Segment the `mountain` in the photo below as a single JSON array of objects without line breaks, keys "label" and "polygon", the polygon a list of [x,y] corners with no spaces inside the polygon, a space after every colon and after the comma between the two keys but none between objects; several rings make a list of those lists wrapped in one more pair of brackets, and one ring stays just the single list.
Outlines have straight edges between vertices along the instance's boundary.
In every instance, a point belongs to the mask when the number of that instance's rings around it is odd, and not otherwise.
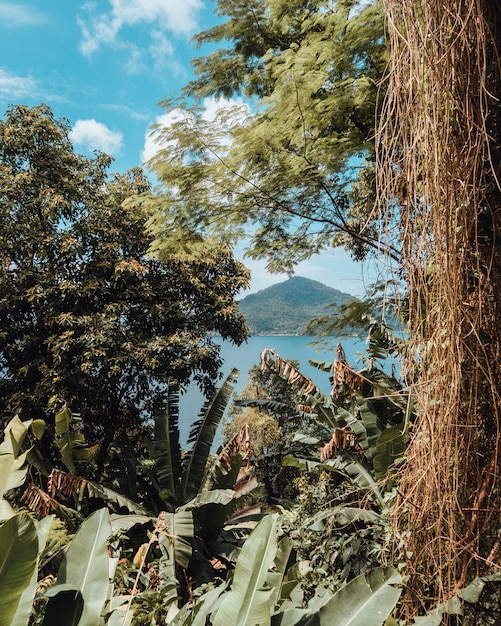
[{"label": "mountain", "polygon": [[240,301],[239,308],[245,317],[251,333],[255,335],[279,334],[284,335],[299,335],[304,334],[307,322],[313,318],[325,315],[327,305],[340,305],[355,299],[351,295],[329,287],[317,281],[302,277],[293,277],[288,280],[271,286],[254,294],[250,294]]}]

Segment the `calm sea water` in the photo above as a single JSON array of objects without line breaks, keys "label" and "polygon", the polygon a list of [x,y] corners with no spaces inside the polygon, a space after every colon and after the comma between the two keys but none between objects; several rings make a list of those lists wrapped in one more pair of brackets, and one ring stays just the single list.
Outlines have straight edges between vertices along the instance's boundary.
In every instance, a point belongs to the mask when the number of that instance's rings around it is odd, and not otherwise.
[{"label": "calm sea water", "polygon": [[[238,394],[246,384],[248,372],[254,364],[259,364],[261,352],[266,348],[274,349],[278,355],[287,360],[299,360],[299,370],[314,382],[327,395],[330,391],[329,374],[309,365],[309,360],[333,362],[335,357],[335,350],[338,340],[332,339],[329,347],[316,347],[310,344],[314,341],[314,337],[296,336],[252,336],[247,343],[239,347],[220,340],[221,352],[224,362],[222,369],[223,373],[226,377],[234,366],[241,372],[233,393]],[[196,386],[192,386],[185,395],[181,396],[179,418],[181,442],[185,442],[188,436],[190,424],[196,419],[204,401],[203,395],[199,392]],[[364,353],[365,342],[357,339],[341,339],[341,343],[344,349],[347,361],[356,369],[361,366],[360,359],[360,353]],[[221,443],[218,435],[216,444]]]}]

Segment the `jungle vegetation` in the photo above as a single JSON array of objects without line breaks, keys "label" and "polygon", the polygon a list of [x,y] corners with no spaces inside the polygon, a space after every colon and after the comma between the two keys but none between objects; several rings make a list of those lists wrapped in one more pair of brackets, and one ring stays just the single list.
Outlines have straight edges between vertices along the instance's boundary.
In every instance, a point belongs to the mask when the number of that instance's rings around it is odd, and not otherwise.
[{"label": "jungle vegetation", "polygon": [[[88,160],[72,152],[66,121],[55,120],[49,108],[12,105],[0,125],[1,351],[4,437],[0,449],[0,624],[138,624],[207,625],[500,625],[501,565],[499,454],[501,367],[500,284],[501,6],[498,0],[356,2],[352,0],[218,0],[219,25],[196,36],[211,51],[194,62],[196,75],[179,101],[165,101],[173,125],[155,129],[161,148],[149,165],[161,186],[154,192],[140,170],[110,177],[105,154]],[[346,245],[358,259],[378,252],[388,272],[382,299],[347,305],[348,324],[365,326],[369,338],[362,368],[354,369],[338,343],[334,363],[316,363],[320,376],[331,376],[330,396],[274,351],[266,349],[224,427],[225,443],[217,453],[211,448],[238,371],[218,382],[218,356],[209,334],[219,331],[237,343],[245,339],[246,327],[234,299],[248,280],[246,269],[232,257],[231,243],[250,236],[249,255],[268,259],[269,269],[293,271],[295,263],[332,245]],[[186,451],[179,441],[179,393],[192,374],[206,391],[207,400],[193,422]],[[245,98],[237,109],[224,106],[212,123],[202,117],[203,97]],[[406,333],[393,333],[385,315],[386,302],[397,309]],[[324,319],[315,323],[318,329],[342,329],[344,321]],[[399,375],[383,365],[387,354],[401,359]]]}]

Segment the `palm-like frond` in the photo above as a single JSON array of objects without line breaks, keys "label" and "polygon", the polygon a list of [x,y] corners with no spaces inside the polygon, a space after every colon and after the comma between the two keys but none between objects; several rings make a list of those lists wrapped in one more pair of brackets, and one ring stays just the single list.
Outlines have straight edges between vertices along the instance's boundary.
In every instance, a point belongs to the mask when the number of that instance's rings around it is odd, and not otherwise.
[{"label": "palm-like frond", "polygon": [[189,435],[188,444],[193,444],[190,452],[188,453],[183,475],[181,500],[183,504],[187,502],[197,495],[202,484],[206,468],[206,465],[218,426],[223,416],[226,407],[230,399],[233,388],[239,373],[237,369],[233,368],[230,373],[216,392],[204,405],[199,415],[199,419],[193,424]]},{"label": "palm-like frond", "polygon": [[181,458],[181,450],[179,440],[179,428],[178,424],[179,414],[179,384],[175,381],[169,381],[167,393],[167,402],[163,410],[157,410],[155,414],[155,428],[154,449],[156,474],[164,499],[172,498],[177,500],[179,495],[180,478],[182,473]]}]

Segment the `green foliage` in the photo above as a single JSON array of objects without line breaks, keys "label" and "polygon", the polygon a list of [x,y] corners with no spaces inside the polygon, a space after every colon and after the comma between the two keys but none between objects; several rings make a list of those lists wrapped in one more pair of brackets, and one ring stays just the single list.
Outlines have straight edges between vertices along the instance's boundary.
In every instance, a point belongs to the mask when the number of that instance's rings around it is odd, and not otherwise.
[{"label": "green foliage", "polygon": [[390,568],[378,568],[359,576],[338,591],[327,603],[322,606],[315,617],[310,616],[298,622],[298,626],[312,626],[316,624],[323,626],[381,626],[394,608],[402,591],[393,585],[401,584],[402,580],[399,574]]},{"label": "green foliage", "polygon": [[154,443],[155,467],[162,498],[166,504],[173,506],[185,505],[201,492],[207,469],[207,462],[217,429],[229,400],[239,371],[234,368],[219,388],[206,402],[202,408],[198,418],[192,425],[188,440],[191,450],[183,455],[179,440],[178,415],[178,383],[170,383],[167,403],[163,410],[157,410],[155,417],[155,438]]},{"label": "green foliage", "polygon": [[[38,541],[38,547],[37,556],[31,579],[28,585],[24,590],[22,594],[14,617],[11,622],[10,626],[25,626],[28,622],[30,615],[32,612],[32,607],[37,588],[38,572],[43,552],[45,551],[48,537],[54,522],[54,516],[46,516],[36,524],[36,529]],[[26,542],[26,537],[22,540]]]},{"label": "green foliage", "polygon": [[[219,0],[216,13],[227,20],[195,37],[199,43],[228,43],[194,62],[197,78],[185,88],[185,100],[163,102],[172,122],[168,127],[156,127],[155,134],[161,149],[149,165],[163,186],[162,200],[142,196],[154,214],[150,225],[157,238],[152,249],[168,251],[200,246],[200,236],[233,241],[245,235],[250,237],[249,255],[268,260],[270,269],[291,272],[295,263],[331,245],[348,244],[357,256],[364,256],[370,247],[379,247],[377,230],[372,225],[373,192],[365,175],[357,186],[357,166],[365,157],[364,167],[372,160],[376,102],[385,65],[383,13],[379,2],[358,10],[355,1],[270,0],[250,3],[239,0]],[[222,107],[213,120],[208,121],[200,104],[187,104],[211,96],[226,96],[247,95],[252,106]],[[398,250],[389,250],[397,258]]]},{"label": "green foliage", "polygon": [[79,417],[71,413],[68,407],[65,406],[55,414],[55,440],[60,452],[63,462],[71,473],[76,473],[74,461],[83,461],[89,459],[89,451],[84,437],[79,428],[81,421]]},{"label": "green foliage", "polygon": [[71,543],[63,558],[59,571],[56,583],[46,594],[50,597],[46,610],[44,623],[51,624],[56,616],[59,624],[77,624],[81,626],[94,626],[99,620],[107,596],[109,571],[107,541],[111,533],[111,526],[108,510],[101,509],[84,521]]},{"label": "green foliage", "polygon": [[270,602],[271,588],[266,589],[265,584],[269,570],[273,563],[277,549],[276,520],[273,516],[266,516],[256,527],[244,545],[237,560],[231,590],[226,596],[214,619],[213,626],[224,626],[231,623],[240,626],[246,626],[265,625],[270,623]]},{"label": "green foliage", "polygon": [[22,451],[23,446],[30,426],[36,435],[40,435],[43,431],[44,427],[42,420],[28,421],[21,421],[17,415],[9,421],[4,430],[4,439],[0,445],[0,521],[7,519],[13,515],[14,511],[9,503],[4,497],[6,493],[17,488],[24,483],[28,468],[27,461],[29,450]]},{"label": "green foliage", "polygon": [[38,544],[38,537],[34,521],[26,514],[19,514],[12,517],[0,527],[0,625],[9,626],[16,621],[16,613],[24,592],[29,586],[37,566]]},{"label": "green foliage", "polygon": [[144,233],[150,213],[142,204],[124,204],[125,200],[147,191],[150,185],[139,168],[122,175],[107,175],[110,159],[102,154],[89,159],[75,154],[69,138],[69,123],[55,119],[47,105],[30,108],[21,105],[10,107],[0,125],[0,393],[3,420],[17,412],[24,418],[44,418],[49,425],[63,403],[80,413],[88,441],[99,440],[101,446],[98,461],[102,466],[112,440],[136,429],[150,416],[155,397],[164,393],[166,379],[174,376],[183,386],[193,377],[206,393],[213,391],[220,363],[219,348],[210,337],[216,333],[238,344],[246,338],[246,328],[234,297],[248,282],[248,272],[225,246],[213,246],[204,257],[169,256],[161,261],[146,255],[153,239]]},{"label": "green foliage", "polygon": [[237,560],[231,589],[222,586],[207,593],[208,606],[204,607],[204,594],[186,611],[180,613],[174,623],[187,625],[192,623],[205,624],[208,616],[213,625],[232,623],[242,626],[251,625],[288,625],[339,624],[339,626],[368,624],[375,626],[382,625],[393,609],[402,590],[394,586],[402,582],[398,573],[389,568],[375,568],[355,578],[335,594],[319,591],[310,601],[306,601],[301,591],[304,572],[308,569],[294,559],[289,542],[285,539],[277,542],[275,516],[268,516],[261,521],[248,538]]}]

